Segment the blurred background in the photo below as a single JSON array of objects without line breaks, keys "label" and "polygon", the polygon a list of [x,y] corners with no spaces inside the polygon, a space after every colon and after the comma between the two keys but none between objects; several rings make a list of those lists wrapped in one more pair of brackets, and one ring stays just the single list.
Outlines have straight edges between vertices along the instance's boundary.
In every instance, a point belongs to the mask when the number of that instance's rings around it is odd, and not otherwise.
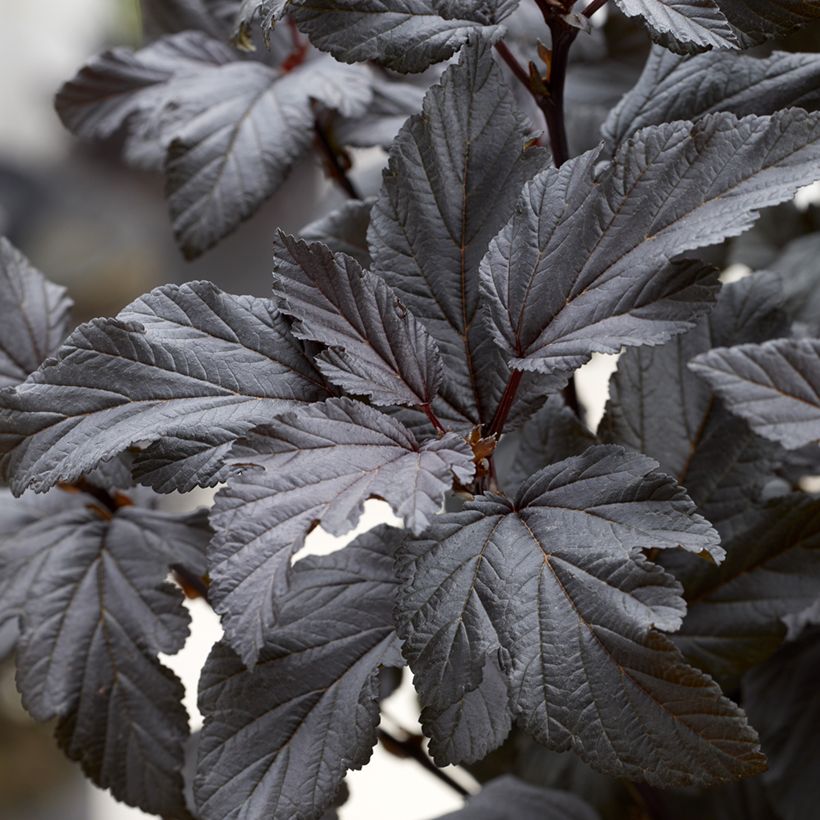
[{"label": "blurred background", "polygon": [[[63,129],[53,109],[54,92],[90,57],[110,45],[138,45],[142,37],[138,0],[0,0],[0,230],[50,278],[67,286],[76,304],[75,320],[113,314],[137,296],[162,283],[207,279],[232,292],[268,295],[270,283],[270,246],[275,227],[295,231],[345,201],[312,157],[300,163],[276,197],[237,231],[195,262],[184,261],[173,240],[160,176],[127,169],[113,149],[79,143]],[[34,726],[19,704],[12,664],[0,665],[0,820],[131,820],[145,815],[118,804],[89,784],[57,748],[49,726]],[[461,797],[414,762],[394,757],[379,746],[369,767],[348,777],[350,800],[338,811],[342,820],[382,820],[388,799],[391,820],[423,820],[461,807]],[[196,708],[196,689],[200,667],[220,632],[218,620],[203,602],[192,602],[193,632],[184,652],[164,661],[184,680],[192,729],[198,729],[202,720]],[[773,218],[755,235],[715,261],[729,266],[727,278],[744,274],[763,252],[785,241],[782,218]],[[578,386],[591,426],[600,418],[615,357],[598,357],[582,371]],[[419,732],[413,689],[406,675],[402,686],[383,704],[391,731]],[[377,191],[384,154],[374,149],[357,153],[353,180],[366,195]],[[591,98],[585,102],[591,118],[580,125],[596,142],[598,109],[613,102]],[[370,501],[360,531],[390,517],[385,505]],[[317,531],[308,539],[311,551],[327,551],[346,543]],[[817,198],[817,188],[800,196],[802,209]],[[452,773],[470,791],[476,787],[467,774]],[[583,99],[583,71],[574,94]],[[208,503],[204,493],[193,502]]]}]

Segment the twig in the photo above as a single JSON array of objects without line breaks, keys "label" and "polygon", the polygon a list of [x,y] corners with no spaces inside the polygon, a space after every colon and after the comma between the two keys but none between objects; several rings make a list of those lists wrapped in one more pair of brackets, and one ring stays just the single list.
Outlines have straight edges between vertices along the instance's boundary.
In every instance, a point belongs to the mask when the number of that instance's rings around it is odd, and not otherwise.
[{"label": "twig", "polygon": [[606,5],[607,0],[592,0],[586,8],[581,12],[583,16],[589,18]]},{"label": "twig", "polygon": [[446,429],[438,418],[435,412],[429,402],[419,406],[420,407],[437,432],[442,435],[447,433]]},{"label": "twig", "polygon": [[334,181],[340,186],[351,199],[361,200],[362,196],[348,176],[347,171],[341,162],[338,154],[331,142],[326,131],[321,124],[317,116],[314,120],[314,128],[319,146],[328,164],[328,168]]},{"label": "twig", "polygon": [[462,796],[467,798],[471,793],[441,769],[439,769],[427,755],[423,747],[423,739],[416,735],[409,735],[404,741],[397,738],[381,727],[377,730],[379,740],[387,751],[399,757],[412,759],[419,764],[431,774]]},{"label": "twig", "polygon": [[508,382],[493,419],[488,434],[489,436],[501,434],[518,391],[523,375],[522,371],[518,370],[513,370],[510,375]]},{"label": "twig", "polygon": [[503,41],[498,41],[495,45],[496,50],[513,72],[516,77],[525,87],[529,91],[531,91],[529,76],[523,67],[509,48]]}]

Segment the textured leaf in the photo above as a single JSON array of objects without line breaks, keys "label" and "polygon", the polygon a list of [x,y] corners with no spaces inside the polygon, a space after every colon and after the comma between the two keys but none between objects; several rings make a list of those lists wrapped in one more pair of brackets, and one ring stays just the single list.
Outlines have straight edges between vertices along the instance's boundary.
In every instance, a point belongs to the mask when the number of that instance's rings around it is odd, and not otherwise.
[{"label": "textured leaf", "polygon": [[684,555],[664,555],[661,562],[683,583],[688,612],[682,628],[675,638],[675,642],[690,662],[707,672],[726,688],[735,688],[741,674],[773,653],[786,635],[785,616],[798,613],[820,598],[820,501],[796,494],[778,500],[766,508],[746,517],[747,529],[725,544],[727,559],[718,567],[699,561],[688,561]]},{"label": "textured leaf", "polygon": [[36,536],[49,541],[23,609],[17,659],[17,682],[26,708],[38,721],[58,717],[57,738],[69,757],[80,762],[86,774],[121,800],[155,814],[172,817],[188,817],[183,798],[181,770],[188,727],[187,715],[180,702],[184,687],[156,658],[157,652],[176,653],[186,640],[188,620],[179,591],[165,582],[171,563],[183,562],[203,572],[204,549],[210,534],[200,515],[187,518],[127,506],[111,513],[87,502],[85,506],[74,505],[40,523]]},{"label": "textured leaf", "polygon": [[731,23],[753,42],[759,42],[774,36],[781,36],[813,20],[820,18],[820,4],[815,0],[718,0],[720,7]]},{"label": "textured leaf", "polygon": [[[15,390],[0,394],[0,438],[3,474],[17,494],[29,487],[41,492],[59,481],[70,481],[136,443],[146,443],[168,436],[211,443],[231,441],[277,413],[326,396],[321,379],[267,300],[227,295],[207,282],[158,288],[130,305],[115,319],[95,320],[78,328],[53,358]],[[191,489],[182,475],[177,489]],[[204,475],[197,475],[198,483],[207,483]]]},{"label": "textured leaf", "polygon": [[67,296],[65,288],[53,284],[31,265],[25,257],[5,239],[0,238],[0,388],[20,383],[57,349],[65,336],[72,302]]},{"label": "textured leaf", "polygon": [[753,57],[722,51],[714,51],[687,58],[676,55],[663,48],[655,47],[649,57],[640,80],[611,113],[603,128],[604,137],[613,145],[619,143],[644,127],[682,119],[693,120],[718,111],[726,111],[741,117],[748,115],[769,115],[782,108],[793,107],[816,110],[820,102],[820,56],[815,54],[795,54],[776,51],[766,57]]},{"label": "textured leaf", "polygon": [[710,48],[736,48],[739,44],[731,25],[716,0],[616,0],[617,6],[629,17],[640,16],[654,39],[681,53]]},{"label": "textured leaf", "polygon": [[684,663],[669,641],[654,629],[677,629],[684,611],[678,583],[640,554],[641,547],[668,548],[679,546],[720,555],[715,534],[673,480],[655,471],[655,461],[604,445],[544,469],[523,484],[513,502],[496,496],[479,497],[460,512],[439,516],[426,539],[409,539],[400,551],[399,629],[425,711],[454,703],[479,684],[487,656],[500,650],[516,721],[549,748],[573,750],[602,771],[665,786],[714,783],[759,771],[762,763],[753,734],[734,705],[722,698],[715,684]]},{"label": "textured leaf", "polygon": [[367,241],[367,233],[369,226],[373,200],[356,200],[346,202],[342,206],[301,229],[298,234],[306,241],[323,243],[336,253],[344,253],[354,258],[364,268],[370,268],[371,262]]},{"label": "textured leaf", "polygon": [[202,820],[246,817],[280,819],[319,818],[335,797],[347,769],[357,769],[367,763],[376,740],[380,668],[404,665],[392,621],[396,584],[391,561],[395,546],[403,534],[382,526],[359,537],[353,544],[328,556],[306,558],[295,565],[291,588],[282,606],[282,617],[269,635],[255,670],[248,671],[225,644],[218,644],[206,664],[200,686],[200,706],[206,717],[200,748],[196,793]]},{"label": "textured leaf", "polygon": [[707,385],[686,367],[687,361],[717,345],[762,341],[787,332],[788,323],[780,308],[784,297],[777,276],[758,274],[723,288],[713,313],[701,319],[693,330],[659,347],[628,350],[619,361],[617,371],[610,382],[610,398],[598,433],[602,439],[631,447],[657,460],[662,469],[682,483],[703,514],[726,536],[733,523],[745,529],[745,516],[754,505],[776,459],[775,447],[760,439],[721,405]]},{"label": "textured leaf", "polygon": [[[56,110],[65,126],[78,136],[85,139],[106,140],[122,130],[126,133],[126,155],[137,164],[155,168],[161,167],[166,147],[170,140],[169,125],[188,115],[180,109],[180,93],[189,81],[207,82],[216,75],[219,68],[236,60],[238,54],[226,44],[197,31],[186,31],[157,41],[136,52],[123,48],[115,48],[94,58],[61,88],[56,98]],[[169,116],[169,107],[173,108],[173,116]]]},{"label": "textured leaf", "polygon": [[[598,443],[596,437],[586,428],[573,411],[565,406],[560,396],[552,396],[540,411],[517,432],[504,434],[494,454],[494,460],[502,488],[510,495],[514,494],[523,481],[541,469],[551,464],[582,453],[589,447]],[[652,452],[648,454],[657,459]]]},{"label": "textured leaf", "polygon": [[331,382],[353,394],[368,396],[377,405],[431,405],[442,379],[442,366],[437,346],[423,325],[408,311],[381,277],[363,270],[354,259],[333,253],[321,243],[305,244],[280,232],[274,246],[274,293],[279,296],[282,311],[297,320],[293,333],[299,338],[322,343],[330,347],[317,357],[318,367]]},{"label": "textured leaf", "polygon": [[739,234],[755,221],[759,209],[788,199],[820,170],[820,117],[793,109],[770,116],[738,119],[729,114],[710,115],[693,124],[682,122],[644,129],[619,147],[613,162],[602,170],[594,152],[543,172],[525,186],[518,212],[492,243],[482,265],[482,283],[494,335],[516,369],[537,370],[565,380],[573,370],[590,359],[591,352],[617,352],[622,345],[657,344],[692,326],[714,295],[713,280],[697,263],[668,264],[678,254]]},{"label": "textured leaf", "polygon": [[752,671],[745,679],[743,690],[750,716],[759,730],[769,761],[769,769],[762,777],[780,819],[785,820],[801,820],[814,815],[820,795],[817,778],[813,776],[820,762],[820,747],[818,743],[820,719],[820,702],[817,697],[820,680],[820,633],[813,629],[799,641],[786,646],[765,664]]},{"label": "textured leaf", "polygon": [[474,467],[470,446],[455,433],[420,445],[400,422],[362,404],[342,398],[281,417],[269,427],[257,429],[236,452],[236,463],[254,465],[229,480],[227,488],[219,493],[211,517],[216,533],[210,558],[212,580],[211,597],[221,615],[228,640],[247,662],[255,658],[274,615],[274,595],[283,593],[291,559],[316,521],[335,536],[354,528],[366,500],[373,495],[385,499],[413,532],[422,532],[439,509],[455,478],[465,484],[472,478]]},{"label": "textured leaf", "polygon": [[688,366],[707,381],[733,412],[744,418],[757,433],[793,449],[820,440],[820,339],[782,339],[760,344],[752,344],[716,349],[695,358]]},{"label": "textured leaf", "polygon": [[73,517],[68,515],[69,527],[62,524],[67,508],[83,507],[89,502],[87,496],[56,491],[43,495],[27,494],[18,500],[4,489],[0,494],[0,659],[5,658],[15,647],[19,634],[18,621],[24,605],[31,595],[31,587],[42,563],[53,545],[73,536]]},{"label": "textured leaf", "polygon": [[438,343],[447,370],[439,416],[447,419],[488,423],[492,418],[508,374],[502,358],[478,320],[479,294],[478,266],[490,240],[510,214],[523,183],[545,164],[544,152],[525,148],[528,130],[512,104],[510,92],[485,43],[466,47],[459,64],[446,69],[441,82],[426,94],[423,113],[411,118],[401,131],[391,151],[383,188],[372,213],[369,237],[375,272],[384,277],[414,314],[425,323]]},{"label": "textured leaf", "polygon": [[497,26],[518,4],[518,0],[487,0],[477,3],[466,0],[291,0],[290,12],[303,32],[307,33],[313,45],[346,62],[361,62],[375,60],[390,68],[403,72],[419,72],[434,63],[446,60],[466,42],[471,34],[481,32],[488,38],[496,37],[503,31]]},{"label": "textured leaf", "polygon": [[476,795],[470,798],[463,809],[442,816],[440,820],[497,820],[507,817],[514,817],[518,820],[597,820],[598,816],[596,812],[579,798],[569,793],[539,788],[511,776],[504,776],[490,782]]},{"label": "textured leaf", "polygon": [[177,128],[168,150],[166,191],[175,235],[186,257],[192,258],[202,253],[248,218],[282,183],[295,162],[308,150],[313,137],[313,99],[348,116],[363,112],[371,98],[370,73],[365,67],[341,65],[324,55],[285,73],[256,62],[239,62],[223,67],[218,74],[204,75],[201,82],[191,82],[184,93],[198,103],[184,127]]}]

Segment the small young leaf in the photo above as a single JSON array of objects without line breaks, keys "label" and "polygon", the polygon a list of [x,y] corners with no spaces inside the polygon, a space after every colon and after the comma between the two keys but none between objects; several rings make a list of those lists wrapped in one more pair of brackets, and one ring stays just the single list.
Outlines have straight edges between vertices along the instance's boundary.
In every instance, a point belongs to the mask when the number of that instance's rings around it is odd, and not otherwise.
[{"label": "small young leaf", "polygon": [[682,628],[674,639],[688,660],[710,674],[726,689],[735,688],[743,672],[764,660],[779,646],[786,633],[783,617],[803,611],[820,597],[820,502],[816,499],[795,494],[773,502],[766,508],[746,516],[746,529],[725,544],[727,558],[719,567],[700,561],[687,560],[688,556],[666,554],[658,560],[682,582],[687,603],[687,614]]},{"label": "small young leaf", "polygon": [[72,303],[63,287],[53,284],[31,265],[25,257],[4,238],[0,238],[0,388],[18,384],[39,367],[42,362],[56,351],[65,336]]},{"label": "small young leaf", "polygon": [[355,526],[367,498],[375,496],[386,500],[414,533],[422,532],[436,514],[455,478],[465,484],[471,480],[474,469],[471,449],[464,439],[452,433],[421,445],[400,422],[358,402],[342,397],[284,416],[267,427],[259,428],[234,451],[237,463],[248,467],[229,479],[227,487],[218,494],[211,518],[216,534],[211,551],[212,599],[223,620],[227,640],[248,664],[254,661],[274,617],[274,595],[285,592],[291,556],[300,549],[307,534],[316,521],[332,534],[341,535]]},{"label": "small young leaf", "polygon": [[370,73],[366,67],[342,65],[323,55],[284,73],[257,62],[236,62],[187,85],[184,95],[191,116],[175,128],[166,163],[166,191],[175,235],[184,254],[191,259],[201,254],[247,219],[281,185],[296,161],[308,150],[313,138],[314,115],[312,100],[351,116],[364,111],[371,98]]},{"label": "small young leaf", "polygon": [[258,25],[265,35],[275,24],[281,20],[287,10],[290,0],[242,0],[239,12],[235,35],[238,39],[249,38],[254,25]]},{"label": "small young leaf", "polygon": [[463,809],[441,816],[440,820],[497,820],[503,817],[513,817],[517,820],[578,820],[598,820],[598,815],[589,805],[570,793],[545,789],[529,784],[512,776],[507,775],[493,780],[486,784],[478,794],[470,798]]},{"label": "small young leaf", "polygon": [[820,632],[811,629],[798,641],[786,646],[765,664],[752,671],[744,680],[743,695],[750,717],[759,728],[762,742],[769,760],[769,769],[761,778],[781,820],[802,820],[813,815],[820,799],[817,777],[811,776],[820,764],[820,732],[820,699],[816,696],[820,685]]},{"label": "small young leaf", "polygon": [[[3,454],[0,469],[17,495],[27,488],[44,491],[59,481],[71,481],[134,444],[151,442],[168,435],[210,444],[230,442],[277,413],[327,396],[322,380],[268,300],[227,295],[209,283],[197,282],[186,285],[160,287],[125,308],[116,319],[95,320],[76,329],[57,354],[17,389],[0,394],[0,442]],[[192,489],[184,474],[175,489]],[[209,483],[205,474],[196,474],[197,483]]]},{"label": "small young leaf", "polygon": [[722,698],[716,684],[685,664],[670,642],[654,629],[677,629],[684,611],[680,588],[671,576],[642,557],[641,547],[686,549],[721,556],[716,535],[673,480],[655,471],[655,461],[605,445],[546,468],[524,483],[513,502],[496,496],[480,496],[461,511],[437,517],[426,538],[408,540],[399,551],[400,588],[398,608],[399,628],[424,709],[442,710],[479,685],[487,657],[498,651],[510,688],[511,707],[518,723],[551,749],[572,749],[602,771],[665,786],[714,783],[760,771],[762,762],[753,734],[734,705]]},{"label": "small young leaf", "polygon": [[610,114],[602,129],[605,139],[614,146],[623,141],[644,127],[679,120],[696,120],[713,112],[726,111],[741,117],[748,115],[769,115],[782,108],[793,107],[816,110],[820,103],[820,54],[796,54],[776,51],[766,57],[753,57],[722,51],[714,51],[687,58],[676,55],[661,47],[654,47],[639,81]]},{"label": "small young leaf", "polygon": [[760,344],[751,344],[728,348],[719,348],[696,357],[688,366],[707,381],[731,411],[743,417],[758,434],[779,442],[790,449],[820,441],[820,339],[782,339]]},{"label": "small young leaf", "polygon": [[620,146],[611,165],[600,171],[600,156],[592,152],[541,173],[525,187],[518,212],[492,243],[482,265],[482,285],[493,333],[515,369],[536,370],[566,381],[572,371],[589,360],[592,352],[617,352],[622,345],[657,344],[691,327],[714,298],[714,279],[698,264],[669,264],[679,254],[737,235],[754,223],[760,208],[786,200],[820,172],[820,117],[794,108],[766,117],[737,118],[725,113],[707,116],[695,123],[678,122],[644,129]]},{"label": "small young leaf", "polygon": [[425,97],[423,113],[409,119],[392,147],[382,190],[373,210],[369,238],[375,273],[382,275],[437,340],[446,369],[439,413],[442,418],[471,424],[490,423],[508,376],[504,361],[478,320],[479,296],[479,264],[492,236],[499,230],[512,211],[522,185],[547,161],[543,151],[526,147],[527,127],[515,107],[510,91],[486,44],[479,41],[464,48],[459,64],[448,67],[441,80]]},{"label": "small young leaf", "polygon": [[298,337],[330,346],[317,357],[318,366],[328,380],[352,394],[368,396],[376,405],[431,405],[442,379],[442,365],[437,346],[424,327],[404,306],[387,283],[378,275],[363,271],[354,259],[334,253],[320,243],[307,244],[281,232],[274,244],[274,292],[280,299],[281,310],[297,320],[293,333]]},{"label": "small young leaf", "polygon": [[402,532],[382,526],[359,537],[352,544],[328,556],[306,558],[295,565],[289,594],[282,602],[281,617],[267,637],[256,668],[249,672],[225,644],[217,645],[206,664],[200,686],[200,707],[207,718],[200,743],[195,793],[202,820],[225,820],[239,816],[289,820],[293,818],[318,818],[332,802],[348,769],[358,769],[368,762],[375,741],[378,721],[379,669],[404,665],[392,621],[396,584],[391,560]]},{"label": "small young leaf", "polygon": [[289,11],[314,45],[344,62],[360,62],[375,60],[388,67],[401,72],[420,72],[434,63],[446,60],[465,43],[472,33],[480,33],[490,39],[501,34],[498,24],[518,6],[519,0],[487,0],[478,4],[461,0],[291,0]]},{"label": "small young leaf", "polygon": [[176,653],[186,640],[188,620],[179,591],[165,582],[171,564],[180,562],[204,573],[204,549],[210,534],[202,516],[181,517],[125,506],[112,513],[100,509],[86,496],[86,505],[75,505],[42,523],[39,536],[50,539],[48,551],[43,555],[23,609],[17,659],[17,680],[25,708],[39,721],[58,717],[57,738],[68,755],[81,763],[86,774],[120,800],[154,814],[187,819],[181,773],[189,721],[181,702],[184,687],[157,659],[157,652]]},{"label": "small young leaf", "polygon": [[629,17],[640,16],[654,39],[681,53],[710,48],[737,48],[739,43],[733,29],[716,0],[616,0],[617,6]]}]

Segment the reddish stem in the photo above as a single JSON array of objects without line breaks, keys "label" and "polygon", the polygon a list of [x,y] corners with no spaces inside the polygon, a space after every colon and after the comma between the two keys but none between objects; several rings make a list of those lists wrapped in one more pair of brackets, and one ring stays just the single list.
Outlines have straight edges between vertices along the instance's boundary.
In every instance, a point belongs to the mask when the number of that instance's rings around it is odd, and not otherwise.
[{"label": "reddish stem", "polygon": [[605,6],[608,0],[592,0],[586,8],[582,11],[582,15],[589,18],[599,10]]},{"label": "reddish stem", "polygon": [[519,370],[513,370],[510,375],[508,382],[492,421],[488,435],[500,435],[503,431],[504,426],[515,399],[523,376],[523,372]]},{"label": "reddish stem", "polygon": [[428,402],[420,406],[423,411],[437,432],[442,436],[448,432],[436,415],[432,407]]}]

